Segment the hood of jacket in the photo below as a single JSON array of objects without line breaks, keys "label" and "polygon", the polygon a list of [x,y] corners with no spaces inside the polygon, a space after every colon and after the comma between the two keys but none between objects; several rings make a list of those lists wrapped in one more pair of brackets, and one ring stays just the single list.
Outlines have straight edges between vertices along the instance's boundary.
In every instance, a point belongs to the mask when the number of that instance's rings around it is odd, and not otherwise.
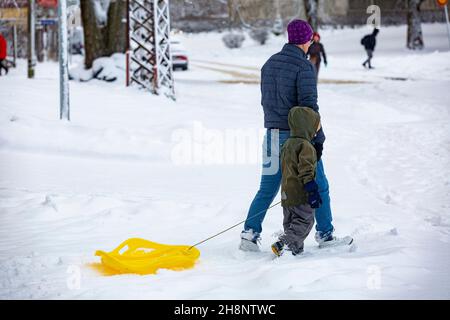
[{"label": "hood of jacket", "polygon": [[311,142],[316,134],[318,126],[320,121],[320,117],[319,113],[308,107],[293,107],[290,111],[288,117],[288,122],[290,129],[290,133],[291,137],[295,137],[305,139]]}]

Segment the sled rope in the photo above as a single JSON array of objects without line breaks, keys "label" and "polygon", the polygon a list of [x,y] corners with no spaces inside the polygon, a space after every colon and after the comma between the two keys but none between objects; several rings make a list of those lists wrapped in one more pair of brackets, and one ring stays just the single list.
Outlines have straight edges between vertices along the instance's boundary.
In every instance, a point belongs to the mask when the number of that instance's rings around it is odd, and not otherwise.
[{"label": "sled rope", "polygon": [[272,205],[266,209],[261,211],[254,215],[249,217],[246,219],[240,222],[239,222],[232,226],[228,228],[201,241],[195,244],[188,248],[188,250],[191,250],[192,248],[204,243],[209,240],[218,236],[244,223],[248,220],[252,219],[260,215],[265,212],[281,203],[281,201],[278,202]]}]

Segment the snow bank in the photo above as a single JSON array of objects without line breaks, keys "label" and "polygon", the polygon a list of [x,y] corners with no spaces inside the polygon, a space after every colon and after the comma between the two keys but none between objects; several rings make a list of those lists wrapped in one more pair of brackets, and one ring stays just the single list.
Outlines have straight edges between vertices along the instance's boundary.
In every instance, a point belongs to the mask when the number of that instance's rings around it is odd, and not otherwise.
[{"label": "snow bank", "polygon": [[109,82],[113,82],[117,80],[124,81],[126,72],[126,59],[124,54],[119,53],[115,53],[109,57],[104,57],[94,60],[92,69],[85,69],[84,65],[81,61],[74,67],[69,70],[70,79],[79,81],[84,82],[94,79],[103,80]]}]

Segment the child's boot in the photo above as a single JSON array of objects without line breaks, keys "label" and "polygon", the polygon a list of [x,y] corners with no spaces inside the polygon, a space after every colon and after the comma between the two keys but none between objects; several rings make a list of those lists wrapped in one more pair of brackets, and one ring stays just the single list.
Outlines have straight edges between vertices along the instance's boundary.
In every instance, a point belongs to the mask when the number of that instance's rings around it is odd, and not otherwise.
[{"label": "child's boot", "polygon": [[278,257],[279,257],[283,254],[284,248],[284,243],[282,241],[278,241],[274,243],[273,243],[271,247],[274,254]]}]

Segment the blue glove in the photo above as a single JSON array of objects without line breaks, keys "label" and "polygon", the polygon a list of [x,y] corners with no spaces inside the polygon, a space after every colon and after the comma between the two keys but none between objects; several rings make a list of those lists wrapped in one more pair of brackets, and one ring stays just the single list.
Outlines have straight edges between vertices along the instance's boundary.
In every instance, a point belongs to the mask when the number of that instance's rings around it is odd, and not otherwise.
[{"label": "blue glove", "polygon": [[305,184],[304,188],[308,195],[308,202],[312,209],[313,208],[318,208],[322,205],[322,200],[318,191],[318,187],[317,183],[313,180]]}]

